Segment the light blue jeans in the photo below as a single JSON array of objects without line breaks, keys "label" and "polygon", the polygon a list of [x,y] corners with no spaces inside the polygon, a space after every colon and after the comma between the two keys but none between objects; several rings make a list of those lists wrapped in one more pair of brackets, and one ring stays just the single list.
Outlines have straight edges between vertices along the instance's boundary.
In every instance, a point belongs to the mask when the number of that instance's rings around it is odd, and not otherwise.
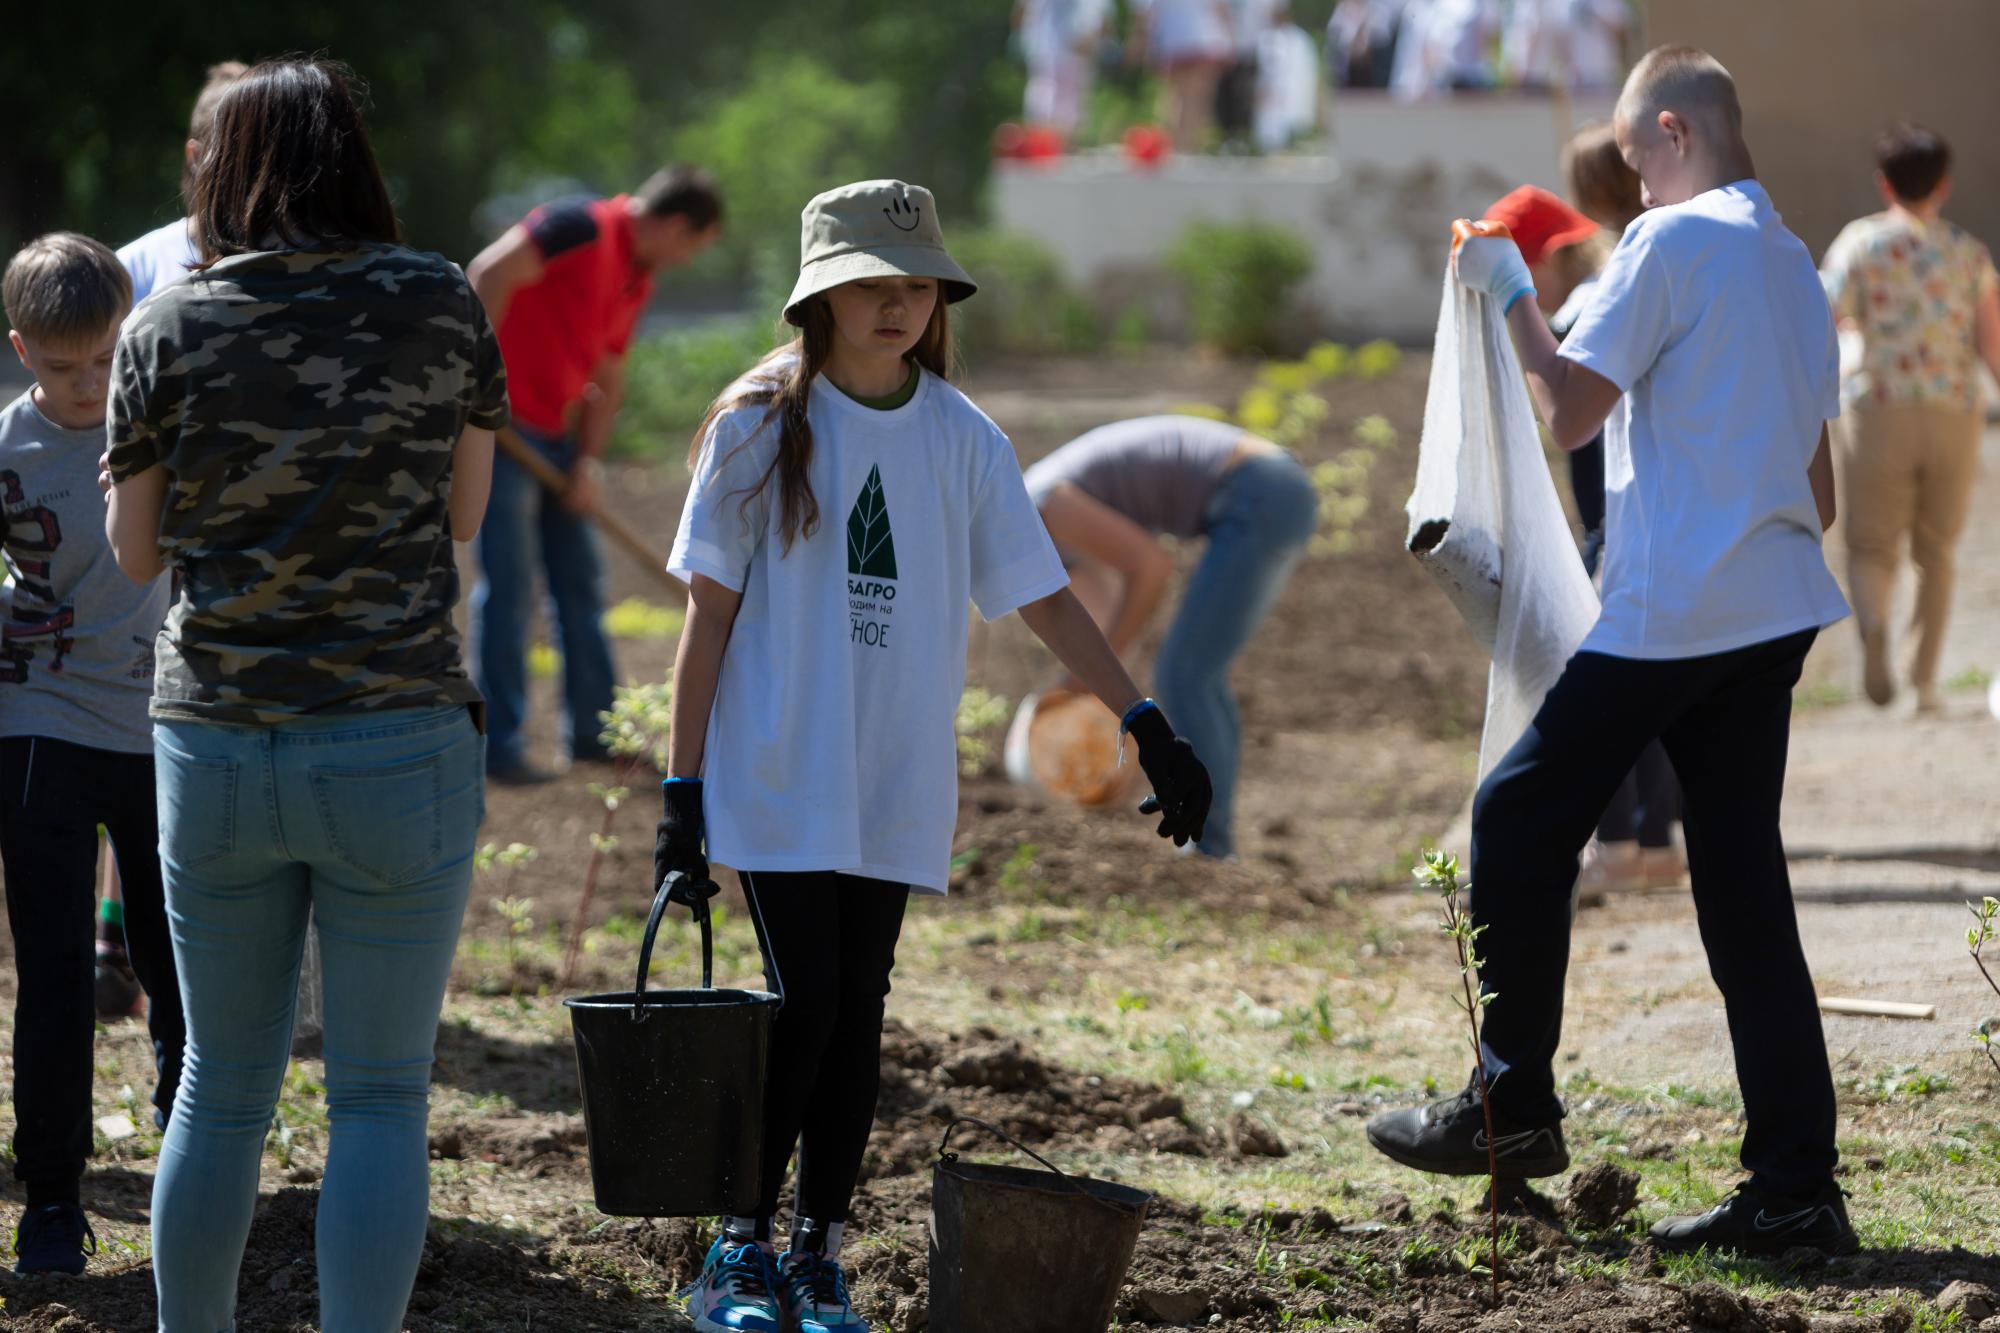
[{"label": "light blue jeans", "polygon": [[1234,855],[1233,807],[1240,760],[1240,720],[1227,680],[1229,667],[1274,603],[1317,527],[1318,497],[1310,477],[1288,453],[1255,454],[1234,465],[1222,478],[1203,517],[1207,548],[1189,580],[1185,594],[1155,663],[1155,694],[1178,733],[1190,742],[1211,776],[1214,798],[1199,850],[1216,857]]},{"label": "light blue jeans", "polygon": [[329,1143],[318,1209],[316,1246],[323,1333],[392,1333],[401,1328],[428,1222],[427,1098],[438,1018],[472,876],[475,841],[484,811],[483,743],[463,706],[305,719],[264,727],[159,720],[154,732],[164,889],[189,1032],[179,1099],[160,1153],[152,1203],[153,1257],[162,1333],[221,1333],[232,1328],[239,1268],[258,1190],[260,1158],[286,1071],[309,908],[317,918],[324,983],[324,1045]]},{"label": "light blue jeans", "polygon": [[[610,645],[603,624],[603,568],[594,528],[589,519],[572,513],[502,450],[495,455],[489,506],[476,544],[481,572],[470,599],[469,652],[473,676],[488,704],[489,758],[495,769],[518,766],[524,761],[528,697],[528,641],[538,570],[548,589],[547,604],[562,654],[563,744],[569,757],[585,759],[602,756],[600,713],[612,708],[615,680]],[[517,427],[517,433],[556,467],[567,471],[574,459],[574,443]]]}]

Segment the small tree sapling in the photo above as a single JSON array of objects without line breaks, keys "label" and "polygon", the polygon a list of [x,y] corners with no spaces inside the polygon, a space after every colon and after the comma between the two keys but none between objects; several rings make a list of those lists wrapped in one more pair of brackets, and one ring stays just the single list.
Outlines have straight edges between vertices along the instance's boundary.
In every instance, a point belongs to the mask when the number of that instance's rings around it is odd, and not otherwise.
[{"label": "small tree sapling", "polygon": [[566,989],[573,980],[599,874],[605,857],[619,845],[612,828],[617,812],[630,794],[630,784],[645,770],[663,774],[667,768],[666,744],[671,724],[671,686],[664,683],[644,686],[620,686],[615,690],[613,708],[599,716],[604,725],[599,739],[618,765],[618,782],[613,785],[591,783],[588,790],[599,799],[603,812],[599,828],[591,834],[591,854],[586,869],[583,887],[570,927],[560,985]]},{"label": "small tree sapling", "polygon": [[1486,927],[1476,925],[1461,903],[1462,890],[1458,881],[1459,861],[1455,855],[1428,849],[1413,873],[1420,882],[1438,894],[1441,900],[1440,932],[1455,944],[1460,982],[1459,1006],[1466,1018],[1485,1126],[1489,1170],[1488,1208],[1491,1227],[1491,1277],[1493,1302],[1498,1305],[1501,1267],[1497,1156],[1491,1105],[1481,1042],[1481,1022],[1484,1009],[1495,998],[1493,993],[1482,989],[1477,975],[1484,962],[1477,954],[1477,942]]},{"label": "small tree sapling", "polygon": [[[1975,919],[1975,926],[1967,930],[1966,939],[1971,957],[1988,985],[2000,997],[2000,984],[1984,957],[1984,948],[2000,937],[2000,899],[1987,895],[1979,905],[1967,904]],[[1996,1073],[2000,1073],[2000,1052],[1996,1052],[1995,1043],[2000,1036],[2000,1021],[1989,1019],[1981,1023],[1973,1035]]]}]

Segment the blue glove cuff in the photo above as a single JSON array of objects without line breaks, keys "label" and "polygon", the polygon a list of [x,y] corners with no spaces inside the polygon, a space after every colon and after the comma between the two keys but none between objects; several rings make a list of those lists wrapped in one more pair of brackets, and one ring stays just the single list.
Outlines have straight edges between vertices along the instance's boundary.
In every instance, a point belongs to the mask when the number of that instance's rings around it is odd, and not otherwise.
[{"label": "blue glove cuff", "polygon": [[1536,294],[1536,290],[1531,284],[1518,289],[1503,302],[1503,317],[1511,312],[1512,306],[1525,296],[1532,296]]},{"label": "blue glove cuff", "polygon": [[691,784],[699,786],[703,780],[698,777],[668,777],[662,780],[662,787],[680,784]]},{"label": "blue glove cuff", "polygon": [[1134,720],[1148,710],[1158,711],[1158,706],[1154,700],[1149,697],[1140,700],[1131,706],[1122,717],[1120,729],[1122,733],[1129,731]]}]

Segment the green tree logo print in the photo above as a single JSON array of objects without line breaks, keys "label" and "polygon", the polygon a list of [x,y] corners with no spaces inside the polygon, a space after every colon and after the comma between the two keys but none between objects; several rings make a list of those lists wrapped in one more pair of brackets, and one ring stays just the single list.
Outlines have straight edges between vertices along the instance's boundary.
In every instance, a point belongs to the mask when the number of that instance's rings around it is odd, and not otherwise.
[{"label": "green tree logo print", "polygon": [[897,564],[884,493],[878,467],[873,466],[847,521],[848,571],[850,575],[892,580],[897,579]]}]

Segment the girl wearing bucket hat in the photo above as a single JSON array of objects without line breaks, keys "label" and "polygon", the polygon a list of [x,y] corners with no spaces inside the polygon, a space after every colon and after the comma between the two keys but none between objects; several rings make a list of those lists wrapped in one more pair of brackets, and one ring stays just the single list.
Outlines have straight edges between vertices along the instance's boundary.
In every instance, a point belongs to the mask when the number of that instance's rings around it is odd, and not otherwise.
[{"label": "girl wearing bucket hat", "polygon": [[[818,1333],[867,1327],[851,1308],[838,1251],[875,1109],[883,1007],[908,894],[945,893],[956,813],[955,711],[963,688],[970,603],[988,620],[1015,610],[1079,680],[1123,716],[1155,795],[1142,806],[1179,845],[1201,838],[1210,799],[1209,777],[1190,746],[1138,690],[1076,597],[1025,488],[1011,442],[950,382],[949,304],[973,295],[975,283],[946,252],[930,192],[885,179],[852,184],[815,197],[802,213],[802,268],[783,317],[800,332],[729,387],[709,410],[690,451],[694,475],[668,569],[689,584],[688,615],[675,666],[672,739],[655,870],[706,877],[708,854],[736,868],[765,954],[769,987],[785,996],[769,1048],[762,1197],[756,1216],[728,1218],[689,1299],[697,1330]],[[771,1245],[780,1189],[796,1145],[800,1155],[789,1247],[781,1259]]]}]

